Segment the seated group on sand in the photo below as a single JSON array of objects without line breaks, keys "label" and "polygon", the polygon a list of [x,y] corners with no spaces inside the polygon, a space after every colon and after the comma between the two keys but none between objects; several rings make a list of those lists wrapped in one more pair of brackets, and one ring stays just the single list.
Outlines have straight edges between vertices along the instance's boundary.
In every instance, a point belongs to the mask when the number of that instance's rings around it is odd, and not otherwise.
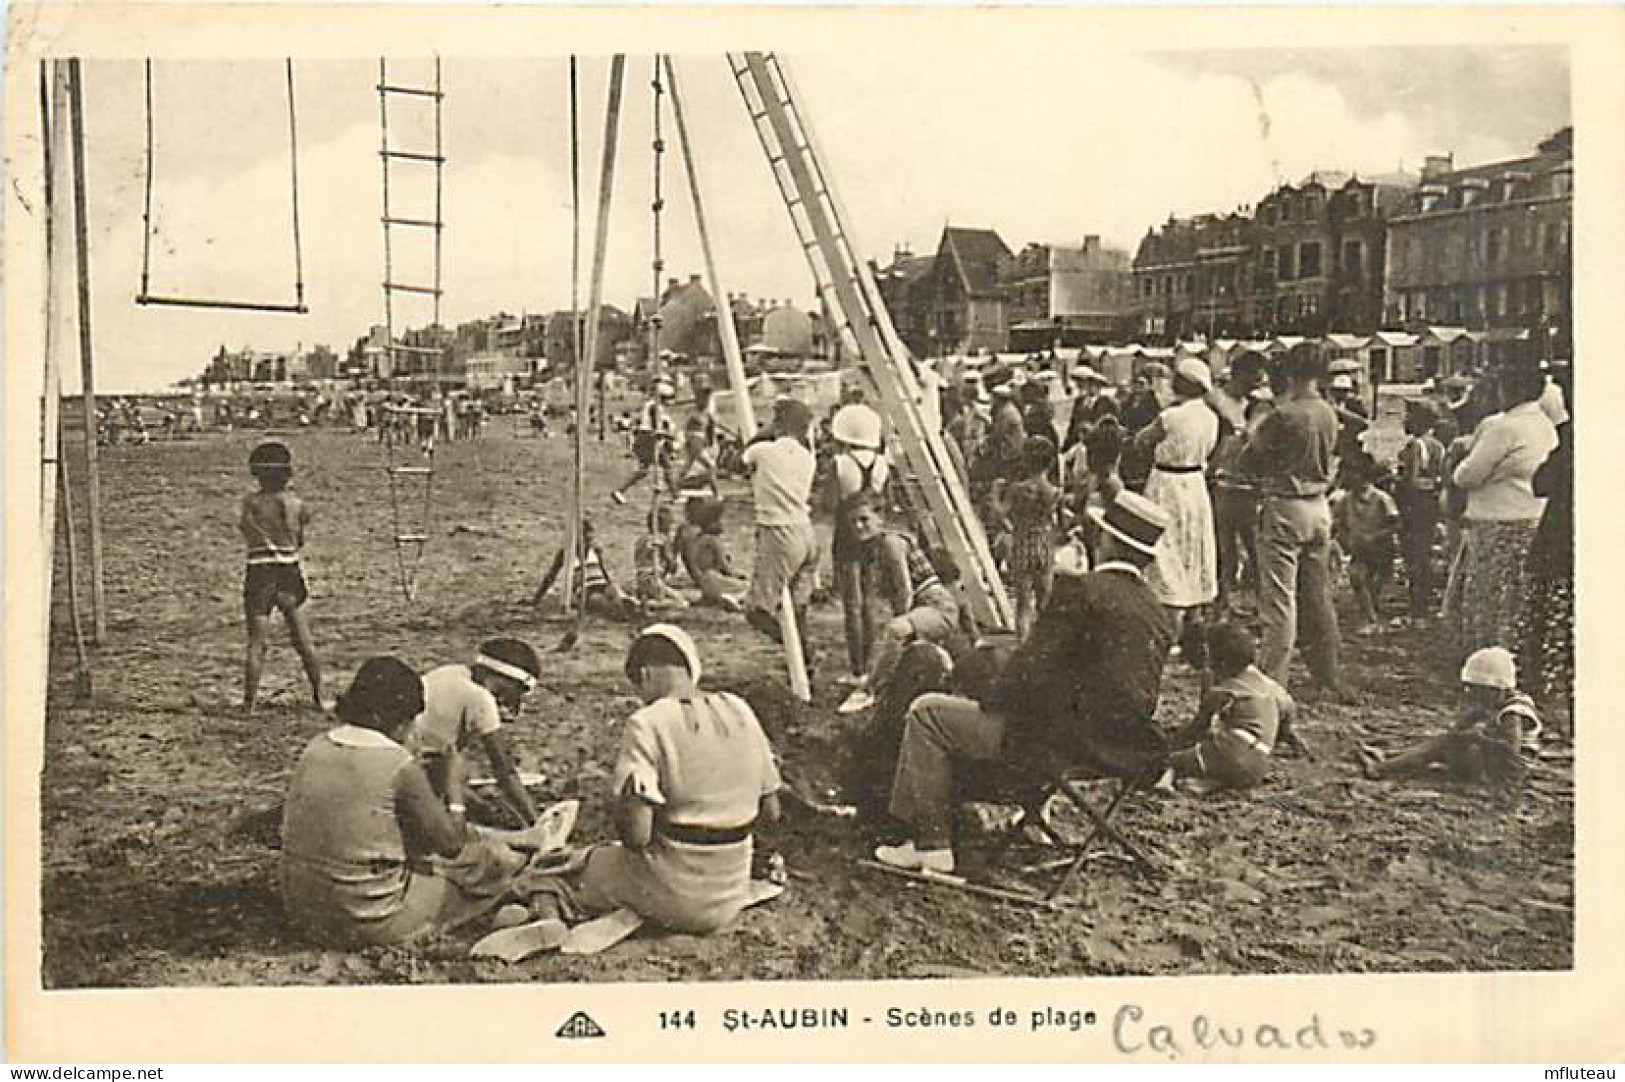
[{"label": "seated group on sand", "polygon": [[[366,661],[337,705],[338,726],[310,741],[295,769],[284,808],[282,881],[287,913],[298,928],[333,945],[396,944],[465,925],[505,904],[516,905],[526,953],[567,944],[572,927],[609,913],[691,934],[716,931],[765,894],[751,881],[755,828],[778,819],[782,774],[752,707],[736,695],[702,690],[700,654],[688,632],[664,622],[641,629],[630,644],[624,672],[645,704],[624,720],[609,790],[619,840],[574,850],[537,839],[538,815],[507,750],[502,730],[542,674],[537,654],[519,639],[491,639],[469,666],[446,665],[421,678],[399,659],[379,657]],[[1169,519],[1158,505],[1126,489],[1092,515],[1101,535],[1094,569],[1058,579],[1024,637],[996,664],[962,662],[959,674],[901,702],[905,653],[917,644],[945,655],[932,641],[951,620],[927,565],[883,528],[876,506],[855,507],[858,544],[882,542],[901,611],[870,674],[876,709],[870,727],[895,726],[877,746],[891,766],[885,808],[906,835],[874,852],[885,866],[944,875],[956,867],[950,822],[967,778],[991,767],[1032,787],[1073,772],[1129,778],[1160,774],[1163,787],[1185,777],[1202,789],[1245,789],[1267,778],[1276,746],[1293,740],[1291,697],[1253,663],[1253,639],[1236,625],[1209,628],[1203,694],[1194,720],[1170,738],[1155,722],[1163,670],[1175,638],[1174,624],[1144,578]],[[1472,654],[1462,672],[1467,708],[1453,730],[1396,759],[1363,764],[1372,778],[1440,768],[1496,783],[1518,780],[1540,725],[1506,651],[1492,648]],[[477,744],[491,763],[500,802],[530,831],[503,831],[472,825],[464,754]]]}]

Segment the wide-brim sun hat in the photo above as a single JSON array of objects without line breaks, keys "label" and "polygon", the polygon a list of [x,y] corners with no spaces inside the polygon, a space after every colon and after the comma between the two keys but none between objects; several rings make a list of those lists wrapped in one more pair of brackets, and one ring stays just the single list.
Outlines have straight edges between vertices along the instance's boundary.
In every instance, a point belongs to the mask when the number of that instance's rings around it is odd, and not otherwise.
[{"label": "wide-brim sun hat", "polygon": [[832,420],[831,431],[834,439],[854,447],[869,449],[880,447],[883,423],[880,415],[869,406],[854,402],[839,409]]},{"label": "wide-brim sun hat", "polygon": [[1212,382],[1211,371],[1207,363],[1194,356],[1183,356],[1175,364],[1175,374],[1207,391],[1212,391]]},{"label": "wide-brim sun hat", "polygon": [[1146,555],[1154,555],[1159,540],[1171,522],[1170,516],[1162,507],[1146,497],[1125,489],[1104,509],[1093,508],[1087,513],[1100,528],[1126,545]]},{"label": "wide-brim sun hat", "polygon": [[1515,660],[1509,651],[1501,647],[1485,647],[1474,652],[1464,662],[1460,675],[1461,683],[1503,690],[1514,690],[1517,685]]},{"label": "wide-brim sun hat", "polygon": [[683,657],[693,681],[698,684],[702,674],[702,667],[698,650],[691,636],[683,629],[675,624],[665,623],[658,623],[647,626],[640,631],[632,644],[634,648],[639,641],[652,638],[664,639],[673,645]]}]

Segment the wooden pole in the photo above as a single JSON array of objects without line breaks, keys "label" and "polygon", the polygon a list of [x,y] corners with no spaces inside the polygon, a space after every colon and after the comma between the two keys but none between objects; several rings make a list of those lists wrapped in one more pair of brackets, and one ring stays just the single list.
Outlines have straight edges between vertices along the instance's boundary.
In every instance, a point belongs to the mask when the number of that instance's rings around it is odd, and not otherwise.
[{"label": "wooden pole", "polygon": [[[583,351],[577,358],[577,418],[576,429],[577,479],[577,516],[584,522],[585,488],[583,478],[586,428],[591,374],[598,346],[603,287],[615,171],[618,129],[625,61],[624,54],[615,54],[611,60],[594,249]],[[572,646],[583,622],[585,606],[583,592],[577,604],[575,629],[566,641]]]},{"label": "wooden pole", "polygon": [[[93,679],[81,617],[78,585],[79,569],[74,511],[68,464],[65,456],[59,452],[59,465],[58,474],[64,536],[66,546],[68,599],[71,626],[78,668],[77,689],[81,700],[90,700],[93,692]],[[62,441],[59,429],[59,446]]]},{"label": "wooden pole", "polygon": [[[571,335],[576,421],[573,442],[573,465],[570,514],[567,525],[561,585],[565,611],[570,612],[584,607],[578,593],[577,559],[584,561],[583,531],[584,509],[584,442],[579,433],[586,420],[581,411],[582,351],[581,316],[579,303],[580,215],[579,150],[577,59],[573,54],[569,61],[571,208],[571,254],[570,287]],[[578,619],[570,640],[579,633],[581,624]]]},{"label": "wooden pole", "polygon": [[[747,441],[754,436],[757,428],[732,310],[717,269],[708,229],[703,200],[674,64],[668,53],[665,60],[668,88],[678,132],[702,255],[711,292],[717,308],[717,324],[728,377],[737,405],[742,438]],[[785,659],[792,693],[802,702],[811,702],[810,682],[805,669],[805,657],[792,597],[787,587],[781,597],[779,620],[785,647]]]},{"label": "wooden pole", "polygon": [[[92,328],[82,81],[80,60],[73,59],[68,62],[68,88],[70,104],[80,362],[84,426],[83,441],[86,460],[86,500],[88,516],[92,641],[100,645],[106,634],[106,603],[104,585],[103,542],[99,472]],[[70,527],[69,537],[71,554],[73,534]]]},{"label": "wooden pole", "polygon": [[[42,86],[42,128],[45,153],[46,253],[47,282],[45,347],[42,398],[40,526],[44,573],[44,640],[49,643],[53,587],[60,439],[61,357],[71,336],[69,298],[70,285],[66,278],[70,265],[61,249],[67,230],[68,205],[62,198],[68,186],[63,175],[68,165],[68,130],[65,117],[68,111],[68,67],[64,61],[49,62],[49,92]],[[42,79],[47,68],[42,64]]]}]

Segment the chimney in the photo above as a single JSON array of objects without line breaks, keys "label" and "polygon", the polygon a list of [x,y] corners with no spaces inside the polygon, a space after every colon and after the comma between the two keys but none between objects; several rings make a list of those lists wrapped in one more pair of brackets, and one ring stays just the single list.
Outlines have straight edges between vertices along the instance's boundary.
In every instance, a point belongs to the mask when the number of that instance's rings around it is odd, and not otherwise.
[{"label": "chimney", "polygon": [[1445,154],[1443,155],[1427,155],[1424,161],[1421,176],[1424,181],[1429,180],[1452,171],[1453,167],[1453,154]]},{"label": "chimney", "polygon": [[689,277],[689,284],[693,286],[699,286],[701,282],[701,274],[691,274]]},{"label": "chimney", "polygon": [[667,291],[674,290],[679,286],[679,280],[675,277],[668,277],[667,282]]}]

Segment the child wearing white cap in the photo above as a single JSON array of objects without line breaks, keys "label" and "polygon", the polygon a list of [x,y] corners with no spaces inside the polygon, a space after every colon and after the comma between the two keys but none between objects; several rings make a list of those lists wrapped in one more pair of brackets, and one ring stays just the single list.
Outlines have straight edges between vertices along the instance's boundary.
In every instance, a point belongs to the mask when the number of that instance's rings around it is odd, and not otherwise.
[{"label": "child wearing white cap", "polygon": [[1493,785],[1518,791],[1538,749],[1542,723],[1532,698],[1517,689],[1516,664],[1510,652],[1500,647],[1485,647],[1471,654],[1464,663],[1460,677],[1465,698],[1462,714],[1450,730],[1387,759],[1369,747],[1360,748],[1361,766],[1368,777],[1377,779],[1425,774],[1442,769],[1458,780]]}]

